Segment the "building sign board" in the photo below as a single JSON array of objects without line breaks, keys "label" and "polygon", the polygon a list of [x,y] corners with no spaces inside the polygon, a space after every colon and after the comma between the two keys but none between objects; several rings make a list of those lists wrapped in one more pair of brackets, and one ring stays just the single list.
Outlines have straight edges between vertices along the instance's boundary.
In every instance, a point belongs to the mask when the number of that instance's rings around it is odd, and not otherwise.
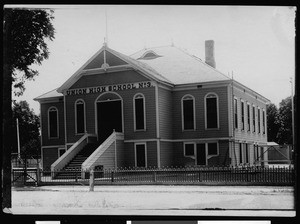
[{"label": "building sign board", "polygon": [[65,95],[69,95],[67,96],[74,95],[80,95],[91,94],[107,92],[118,91],[126,90],[135,89],[149,88],[154,86],[152,82],[150,81],[144,81],[146,82],[129,83],[121,84],[109,85],[93,87],[82,88],[70,89],[65,92]]}]

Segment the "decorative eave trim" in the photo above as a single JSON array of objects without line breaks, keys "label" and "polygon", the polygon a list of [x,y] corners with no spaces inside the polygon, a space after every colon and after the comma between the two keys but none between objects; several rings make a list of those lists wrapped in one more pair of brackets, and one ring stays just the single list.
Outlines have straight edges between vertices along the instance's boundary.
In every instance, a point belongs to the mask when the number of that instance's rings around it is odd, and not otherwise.
[{"label": "decorative eave trim", "polygon": [[227,86],[232,82],[229,80],[223,80],[221,81],[200,82],[196,83],[183,84],[179,84],[174,86],[173,91],[180,91],[187,90],[196,89],[203,88],[201,89],[210,88],[214,88]]},{"label": "decorative eave trim", "polygon": [[35,98],[34,100],[39,102],[40,104],[45,103],[50,103],[63,102],[63,100],[59,100],[64,98],[64,96],[57,96],[59,97],[55,97],[47,98],[37,99]]}]

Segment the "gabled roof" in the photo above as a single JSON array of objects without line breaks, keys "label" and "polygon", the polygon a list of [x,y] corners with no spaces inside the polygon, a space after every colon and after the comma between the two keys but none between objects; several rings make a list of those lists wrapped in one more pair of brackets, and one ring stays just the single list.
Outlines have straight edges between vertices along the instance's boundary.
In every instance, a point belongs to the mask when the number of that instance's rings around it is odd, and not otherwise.
[{"label": "gabled roof", "polygon": [[[163,46],[165,47],[150,48],[142,50],[130,56],[134,59],[145,64],[150,67],[170,81],[175,85],[184,84],[217,81],[230,80],[230,78],[225,75],[214,68],[208,65],[200,59],[174,46]],[[147,58],[143,59],[143,55],[147,55],[147,52],[153,52],[159,56],[152,59]]]},{"label": "gabled roof", "polygon": [[63,97],[63,94],[58,92],[57,93],[57,89],[53,89],[55,90],[52,90],[42,95],[35,98],[33,99],[36,101],[40,101],[45,99],[56,98]]}]

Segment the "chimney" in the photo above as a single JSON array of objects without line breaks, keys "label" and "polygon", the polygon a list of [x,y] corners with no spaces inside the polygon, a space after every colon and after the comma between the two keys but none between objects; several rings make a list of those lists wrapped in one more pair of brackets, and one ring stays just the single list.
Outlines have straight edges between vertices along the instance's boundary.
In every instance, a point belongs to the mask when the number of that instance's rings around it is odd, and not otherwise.
[{"label": "chimney", "polygon": [[209,65],[214,68],[216,68],[216,65],[214,55],[214,40],[206,40],[205,43],[205,63]]}]

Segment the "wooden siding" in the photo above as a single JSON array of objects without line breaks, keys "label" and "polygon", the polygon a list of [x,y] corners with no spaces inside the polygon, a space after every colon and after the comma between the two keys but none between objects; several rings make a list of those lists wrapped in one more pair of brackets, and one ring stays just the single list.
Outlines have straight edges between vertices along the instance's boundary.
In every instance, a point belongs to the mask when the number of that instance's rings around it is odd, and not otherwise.
[{"label": "wooden siding", "polygon": [[185,157],[184,155],[184,151],[183,146],[184,148],[183,142],[174,142],[173,145],[173,166],[194,166],[195,164],[195,159],[189,157]]},{"label": "wooden siding", "polygon": [[218,142],[219,148],[219,155],[214,157],[209,158],[207,162],[208,164],[208,166],[226,166],[232,163],[229,157],[229,142],[227,141],[220,141]]},{"label": "wooden siding", "polygon": [[42,152],[43,156],[42,155],[43,162],[42,160],[43,168],[44,170],[48,170],[50,171],[52,163],[54,163],[58,158],[58,148],[54,147],[52,149],[52,147],[50,148],[42,148]]},{"label": "wooden siding", "polygon": [[109,65],[110,66],[115,66],[128,64],[126,62],[122,60],[118,57],[117,57],[111,53],[107,51],[106,52],[106,61]]},{"label": "wooden siding", "polygon": [[150,167],[157,167],[157,142],[155,141],[151,142],[147,142],[147,166]]},{"label": "wooden siding", "polygon": [[115,142],[112,142],[112,143],[104,152],[98,160],[100,162],[97,162],[97,163],[102,165],[104,169],[114,169],[115,167]]},{"label": "wooden siding", "polygon": [[[42,141],[43,146],[58,145],[64,145],[65,143],[65,139],[64,120],[64,103],[62,102],[55,102],[51,103],[41,103],[41,119],[42,127],[41,131]],[[57,108],[58,112],[59,131],[59,135],[58,138],[53,138],[51,139],[47,136],[49,136],[48,129],[48,109],[53,106]]]},{"label": "wooden siding", "polygon": [[97,86],[110,85],[116,84],[129,83],[145,81],[149,81],[149,79],[148,79],[134,71],[130,70],[132,71],[126,71],[109,73],[90,75],[85,75],[83,76],[76,82],[70,87],[70,89],[79,88],[93,87]]},{"label": "wooden siding", "polygon": [[[173,139],[206,138],[229,137],[228,118],[228,95],[227,86],[223,87],[207,88],[201,88],[192,90],[176,91],[173,92]],[[205,111],[204,107],[205,99],[205,95],[210,92],[217,93],[219,100],[219,130],[205,130]],[[195,108],[196,126],[196,130],[183,131],[182,128],[181,100],[184,95],[187,94],[194,96],[195,100]]]},{"label": "wooden siding", "polygon": [[170,166],[174,165],[173,164],[173,142],[162,142],[161,140],[160,145],[160,157],[161,167]]},{"label": "wooden siding", "polygon": [[[267,142],[267,131],[264,135],[263,132],[258,133],[257,109],[258,106],[261,110],[261,127],[262,125],[262,109],[266,110],[266,104],[256,99],[252,96],[249,95],[250,93],[249,94],[235,88],[234,89],[233,94],[237,99],[238,128],[236,130],[235,128],[234,136],[236,140],[242,140],[258,142]],[[245,126],[244,130],[241,130],[242,125],[241,112],[241,100],[243,100],[245,104],[245,108],[244,111],[245,113],[244,118]],[[252,109],[253,105],[255,106],[256,110],[256,123],[255,132],[253,132],[252,122],[252,118],[253,114]],[[247,103],[250,103],[250,131],[247,131]],[[265,124],[267,127],[267,122],[265,119]]]},{"label": "wooden siding", "polygon": [[125,162],[125,167],[134,167],[135,165],[135,156],[134,147],[134,143],[124,143],[124,152],[125,156],[124,154]]},{"label": "wooden siding", "polygon": [[116,140],[117,157],[117,166],[118,168],[122,168],[125,167],[125,158],[124,145],[124,141],[122,140]]},{"label": "wooden siding", "polygon": [[165,139],[172,139],[173,135],[172,124],[172,112],[173,114],[172,107],[172,92],[169,90],[164,89],[160,87],[158,87],[158,104],[159,116],[160,134],[160,138]]}]

